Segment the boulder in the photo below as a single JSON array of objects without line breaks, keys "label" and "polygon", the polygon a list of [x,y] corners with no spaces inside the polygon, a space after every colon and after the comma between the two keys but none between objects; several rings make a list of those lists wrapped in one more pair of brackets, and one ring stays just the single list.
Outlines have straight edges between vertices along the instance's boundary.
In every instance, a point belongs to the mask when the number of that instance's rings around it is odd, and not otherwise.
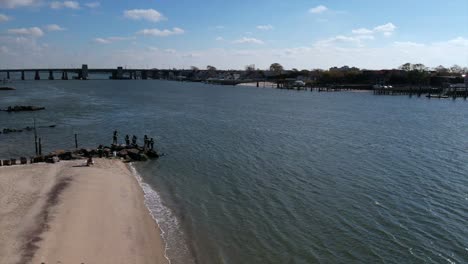
[{"label": "boulder", "polygon": [[147,151],[146,155],[150,158],[159,158],[159,154],[155,151],[154,150],[151,150]]},{"label": "boulder", "polygon": [[45,160],[44,156],[37,156],[33,158],[33,163],[35,163],[44,162]]},{"label": "boulder", "polygon": [[22,157],[21,156],[20,161],[22,165],[27,164],[27,158],[26,157]]},{"label": "boulder", "polygon": [[46,163],[56,163],[60,161],[60,159],[56,156],[49,156],[47,157],[46,158]]},{"label": "boulder", "polygon": [[65,152],[58,154],[58,157],[62,160],[72,160],[72,152],[70,151],[65,151]]},{"label": "boulder", "polygon": [[10,159],[10,164],[12,165],[16,165],[16,159],[12,159],[14,158]]},{"label": "boulder", "polygon": [[123,157],[128,156],[128,151],[124,149],[122,150],[120,150],[117,155],[120,157]]},{"label": "boulder", "polygon": [[12,161],[9,160],[3,160],[3,165],[6,166],[10,166],[10,162]]},{"label": "boulder", "polygon": [[132,148],[134,149],[128,149],[127,152],[128,156],[133,160],[137,160],[137,162],[140,158],[140,153],[138,149]]}]

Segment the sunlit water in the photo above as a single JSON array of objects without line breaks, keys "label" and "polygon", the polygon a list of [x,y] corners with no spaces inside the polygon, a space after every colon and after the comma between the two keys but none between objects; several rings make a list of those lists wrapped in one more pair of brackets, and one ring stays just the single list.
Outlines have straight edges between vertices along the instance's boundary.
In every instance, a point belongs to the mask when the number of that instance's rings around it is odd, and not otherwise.
[{"label": "sunlit water", "polygon": [[[17,104],[46,106],[46,111],[27,113],[0,113],[0,129],[32,126],[34,116],[38,126],[57,124],[57,128],[39,128],[44,151],[74,147],[74,136],[77,132],[80,146],[92,147],[102,143],[111,144],[113,130],[118,129],[121,141],[124,134],[137,134],[141,143],[144,133],[155,137],[158,149],[167,155],[157,161],[134,164],[143,179],[148,206],[162,228],[172,263],[468,263],[468,102],[459,99],[454,101],[401,96],[375,96],[370,93],[334,93],[302,92],[250,87],[214,86],[201,84],[158,81],[96,81],[15,81],[16,91],[0,91],[0,108]],[[34,151],[34,137],[32,131],[14,134],[0,135],[0,157],[32,155]]]}]

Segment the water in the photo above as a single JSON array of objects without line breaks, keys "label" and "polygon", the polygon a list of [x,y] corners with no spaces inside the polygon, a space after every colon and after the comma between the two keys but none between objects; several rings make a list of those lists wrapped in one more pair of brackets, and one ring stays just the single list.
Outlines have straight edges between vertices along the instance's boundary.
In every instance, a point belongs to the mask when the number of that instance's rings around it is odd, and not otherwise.
[{"label": "water", "polygon": [[[77,132],[80,145],[94,146],[100,143],[111,143],[113,129],[118,129],[120,135],[138,133],[140,143],[144,133],[155,137],[158,148],[167,155],[157,161],[134,164],[143,180],[148,204],[163,230],[171,263],[468,263],[468,257],[468,154],[468,102],[461,100],[439,100],[401,96],[374,96],[369,93],[312,93],[260,88],[211,86],[202,84],[158,81],[97,81],[27,81],[14,83],[19,90],[0,93],[0,107],[17,104],[45,105],[46,111],[30,113],[0,113],[0,127],[16,128],[31,125],[33,116],[40,125],[58,124],[56,128],[39,128],[45,151],[74,147],[73,135]],[[34,153],[32,131],[16,134],[0,135],[0,157],[27,155]]]}]

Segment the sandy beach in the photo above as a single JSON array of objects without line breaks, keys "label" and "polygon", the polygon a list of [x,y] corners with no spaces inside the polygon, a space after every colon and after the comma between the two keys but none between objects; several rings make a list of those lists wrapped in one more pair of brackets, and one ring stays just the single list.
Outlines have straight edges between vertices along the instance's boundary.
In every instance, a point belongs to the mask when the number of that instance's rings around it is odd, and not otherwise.
[{"label": "sandy beach", "polygon": [[84,160],[61,162],[54,164],[40,164],[6,167],[0,167],[0,264],[26,263],[169,263],[164,255],[164,247],[159,228],[145,207],[143,193],[138,183],[125,164],[117,160],[97,159],[93,167],[83,167]]}]

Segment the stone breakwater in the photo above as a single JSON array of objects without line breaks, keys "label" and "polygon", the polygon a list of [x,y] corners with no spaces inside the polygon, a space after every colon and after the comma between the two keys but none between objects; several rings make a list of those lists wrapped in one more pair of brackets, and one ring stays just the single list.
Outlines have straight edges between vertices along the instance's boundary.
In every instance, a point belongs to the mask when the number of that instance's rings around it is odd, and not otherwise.
[{"label": "stone breakwater", "polygon": [[13,112],[33,111],[45,110],[45,107],[33,106],[28,106],[16,105],[14,106],[9,106],[5,109],[1,109],[0,111]]},{"label": "stone breakwater", "polygon": [[70,150],[57,150],[45,155],[39,155],[27,158],[28,157],[20,157],[19,159],[13,158],[0,160],[0,166],[22,165],[45,162],[48,163],[55,163],[61,160],[70,160],[83,159],[91,157],[110,158],[116,158],[121,159],[125,162],[144,161],[151,159],[156,159],[160,157],[157,151],[152,149],[148,149],[137,145],[111,145],[110,147],[106,146],[100,146],[97,148],[85,148]]}]

